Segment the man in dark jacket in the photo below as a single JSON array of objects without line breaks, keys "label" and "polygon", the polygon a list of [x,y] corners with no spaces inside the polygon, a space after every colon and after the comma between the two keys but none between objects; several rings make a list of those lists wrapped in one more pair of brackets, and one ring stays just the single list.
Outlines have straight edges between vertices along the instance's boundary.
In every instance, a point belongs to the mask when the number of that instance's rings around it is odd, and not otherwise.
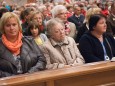
[{"label": "man in dark jacket", "polygon": [[83,22],[85,18],[83,14],[81,14],[81,8],[79,6],[75,6],[74,9],[74,13],[70,18],[69,16],[68,21],[74,23],[76,25],[76,29],[79,30],[80,26],[82,26]]}]

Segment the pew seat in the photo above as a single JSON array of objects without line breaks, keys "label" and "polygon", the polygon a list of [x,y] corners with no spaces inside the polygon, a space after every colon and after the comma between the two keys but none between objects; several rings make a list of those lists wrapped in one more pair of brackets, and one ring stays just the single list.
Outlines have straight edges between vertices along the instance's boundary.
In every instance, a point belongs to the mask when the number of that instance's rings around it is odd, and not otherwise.
[{"label": "pew seat", "polygon": [[103,62],[98,62],[90,63],[78,66],[66,68],[52,70],[48,70],[37,72],[30,74],[24,74],[12,76],[10,77],[0,78],[0,86],[115,86],[115,62],[105,61],[101,61]]}]

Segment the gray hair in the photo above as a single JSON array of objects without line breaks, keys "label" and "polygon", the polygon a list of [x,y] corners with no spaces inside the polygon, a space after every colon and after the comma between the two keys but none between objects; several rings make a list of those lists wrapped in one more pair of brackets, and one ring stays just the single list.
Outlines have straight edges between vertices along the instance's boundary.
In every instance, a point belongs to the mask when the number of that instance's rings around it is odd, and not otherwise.
[{"label": "gray hair", "polygon": [[40,8],[38,8],[40,12],[42,12],[46,9],[47,9],[45,5],[41,6],[38,7]]},{"label": "gray hair", "polygon": [[58,15],[61,10],[67,11],[66,7],[62,5],[58,5],[54,7],[51,11],[53,18],[54,18]]},{"label": "gray hair", "polygon": [[54,18],[50,19],[48,22],[47,20],[46,28],[47,26],[47,31],[46,32],[48,37],[50,37],[51,36],[54,29],[55,29],[54,26],[57,26],[55,25],[60,24],[64,27],[65,27],[64,23],[62,22],[63,21],[58,18]]}]

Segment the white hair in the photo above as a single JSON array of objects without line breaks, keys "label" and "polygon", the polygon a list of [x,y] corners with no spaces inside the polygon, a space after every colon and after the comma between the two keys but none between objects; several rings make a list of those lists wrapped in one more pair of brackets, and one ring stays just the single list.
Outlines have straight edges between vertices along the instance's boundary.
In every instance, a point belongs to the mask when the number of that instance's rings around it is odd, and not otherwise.
[{"label": "white hair", "polygon": [[53,18],[49,20],[48,20],[46,25],[47,31],[46,32],[48,37],[50,37],[51,36],[53,31],[54,31],[55,28],[53,27],[60,23],[63,27],[65,27],[64,23],[58,18]]},{"label": "white hair", "polygon": [[43,12],[46,8],[46,6],[44,5],[40,6],[38,7],[40,8],[38,8],[40,12]]},{"label": "white hair", "polygon": [[66,7],[62,5],[59,5],[55,6],[51,11],[53,19],[54,18],[58,15],[61,10],[67,11]]}]

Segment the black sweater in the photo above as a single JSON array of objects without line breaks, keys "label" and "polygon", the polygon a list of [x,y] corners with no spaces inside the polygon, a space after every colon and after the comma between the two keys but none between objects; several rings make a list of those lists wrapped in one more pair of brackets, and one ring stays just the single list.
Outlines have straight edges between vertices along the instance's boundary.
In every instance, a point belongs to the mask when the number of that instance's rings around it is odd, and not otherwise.
[{"label": "black sweater", "polygon": [[[80,51],[86,62],[86,63],[100,61],[104,61],[104,52],[101,42],[89,32],[85,34],[81,37],[79,44],[79,47]],[[115,56],[115,41],[113,37],[109,35],[105,34],[103,36],[103,41],[107,54],[108,55],[110,59]],[[110,50],[109,43],[111,47],[111,48]],[[107,42],[108,39],[109,45]]]}]

